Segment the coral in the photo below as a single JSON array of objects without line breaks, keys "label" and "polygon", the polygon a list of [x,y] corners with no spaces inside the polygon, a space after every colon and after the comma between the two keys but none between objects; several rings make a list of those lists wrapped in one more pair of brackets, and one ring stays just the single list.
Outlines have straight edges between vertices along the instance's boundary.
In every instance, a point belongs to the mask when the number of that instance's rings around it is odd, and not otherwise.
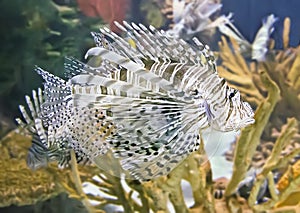
[{"label": "coral", "polygon": [[299,175],[300,167],[300,161],[297,161],[294,165],[290,166],[284,174],[280,179],[277,184],[277,187],[280,192],[282,192],[281,196],[278,198],[277,202],[276,207],[289,206],[299,205],[300,185],[300,173]]},{"label": "coral", "polygon": [[[286,156],[280,157],[281,152],[282,148],[286,145],[286,143],[291,141],[292,137],[298,132],[297,120],[293,118],[288,120],[287,126],[283,127],[280,135],[277,139],[271,154],[267,160],[262,168],[262,171],[257,175],[257,179],[251,192],[249,199],[249,204],[254,205],[256,201],[257,194],[260,186],[266,177],[269,178],[269,188],[272,198],[273,199],[261,205],[262,206],[266,206],[270,205],[273,201],[277,201],[278,196],[284,196],[281,194],[277,195],[275,191],[274,183],[271,171],[272,172],[277,168],[287,167],[290,159],[294,157],[300,153],[300,148],[293,150],[293,152]],[[259,210],[259,206],[255,208]]]},{"label": "coral", "polygon": [[289,19],[287,18],[284,23],[283,40],[285,49],[281,50],[274,50],[270,47],[266,62],[250,62],[248,63],[240,53],[238,44],[232,37],[230,40],[232,45],[232,49],[224,37],[222,38],[222,42],[219,43],[220,47],[220,58],[222,62],[218,68],[219,74],[227,80],[241,92],[246,100],[250,102],[255,107],[265,99],[266,93],[266,88],[261,79],[259,72],[262,70],[266,71],[272,80],[277,84],[280,89],[280,99],[271,118],[273,124],[268,129],[268,137],[271,137],[271,129],[273,128],[280,129],[287,117],[295,117],[299,120],[299,114],[300,106],[299,102],[300,98],[299,96],[300,92],[300,74],[299,70],[300,56],[299,47],[296,48],[288,47],[288,39],[290,23]]},{"label": "coral", "polygon": [[263,95],[266,90],[261,81],[258,75],[258,71],[256,66],[254,62],[250,62],[249,66],[243,56],[239,52],[239,48],[237,44],[234,39],[230,39],[232,44],[233,48],[232,50],[224,36],[222,40],[219,44],[220,48],[219,56],[222,61],[221,65],[218,68],[219,75],[224,78],[228,81],[230,85],[236,87],[242,94],[244,99],[251,103],[253,105],[258,106],[264,99],[264,95]]},{"label": "coral", "polygon": [[[132,212],[136,211],[141,212],[149,212],[151,208],[155,212],[168,212],[167,200],[170,200],[176,212],[190,212],[189,208],[186,206],[181,187],[181,181],[184,179],[189,182],[192,188],[195,203],[191,210],[196,212],[200,210],[204,210],[208,212],[212,212],[214,208],[213,198],[211,193],[213,184],[211,180],[209,163],[202,156],[201,158],[200,151],[193,154],[174,170],[166,177],[161,177],[151,181],[142,183],[138,181],[127,179],[125,180],[127,187],[131,187],[129,191],[125,191],[124,184],[119,177],[121,170],[121,166],[117,160],[113,158],[110,153],[105,161],[108,165],[96,177],[85,180],[97,186],[106,194],[110,196],[108,198],[89,194],[88,197],[92,200],[98,201],[99,203],[96,207],[99,209],[103,209],[108,204],[121,205],[125,212]],[[133,193],[138,193],[140,202],[133,198]]]},{"label": "coral", "polygon": [[[234,163],[234,170],[232,178],[229,182],[225,192],[225,196],[229,207],[232,211],[242,207],[234,201],[236,199],[232,195],[238,187],[240,182],[244,179],[248,170],[253,164],[253,159],[257,158],[257,153],[261,153],[265,156],[261,163],[256,165],[259,169],[253,181],[253,186],[247,201],[250,209],[261,212],[274,208],[275,213],[277,206],[286,210],[287,200],[297,196],[296,192],[300,185],[298,175],[293,175],[298,162],[294,159],[300,155],[298,129],[299,118],[298,111],[300,106],[299,97],[300,91],[298,87],[299,75],[299,47],[295,48],[288,47],[289,18],[284,21],[283,43],[284,50],[274,50],[270,47],[266,62],[247,62],[240,53],[236,41],[231,37],[232,49],[224,37],[220,43],[220,57],[223,63],[218,67],[221,76],[231,82],[232,86],[238,88],[241,92],[245,99],[252,103],[257,109],[255,113],[255,124],[243,129],[240,136],[236,142],[234,155],[233,159]],[[257,202],[259,192],[266,180],[271,199],[262,203]],[[276,172],[276,175],[285,173],[276,186],[274,175]],[[290,209],[297,208],[298,202],[296,202]],[[296,163],[288,170],[290,163]],[[280,132],[277,131],[281,128]]]},{"label": "coral", "polygon": [[[69,194],[72,197],[81,197],[79,191],[75,186],[75,181],[73,180],[74,174],[72,174],[72,170],[68,168],[64,169],[59,169],[56,164],[51,164],[46,168],[33,171],[28,168],[26,164],[27,151],[31,143],[29,138],[24,136],[16,131],[12,131],[4,138],[0,142],[0,150],[1,154],[0,159],[0,166],[1,170],[0,175],[0,207],[15,205],[19,206],[26,205],[31,205],[36,203],[53,197],[64,192]],[[80,168],[80,177],[83,181],[91,177],[99,171],[96,168],[91,166],[80,167]]]},{"label": "coral", "polygon": [[259,106],[255,114],[255,124],[245,128],[242,132],[238,140],[235,152],[234,165],[234,169],[231,181],[229,183],[224,196],[229,196],[234,193],[240,181],[244,178],[247,171],[253,155],[257,146],[258,146],[264,127],[267,123],[272,112],[279,98],[279,90],[275,83],[270,79],[267,73],[263,72],[261,75],[264,85],[269,89],[269,93],[267,99],[263,102]]},{"label": "coral", "polygon": [[11,205],[11,204],[18,205],[26,205],[35,203],[38,200],[43,200],[56,195],[62,192],[63,190],[60,186],[55,183],[57,178],[49,175],[51,168],[48,169],[48,170],[32,172],[27,167],[25,159],[26,155],[26,150],[30,145],[30,139],[21,136],[14,132],[12,132],[5,137],[1,142],[1,161],[0,159],[1,167],[1,178],[0,176],[1,184],[1,207]]}]

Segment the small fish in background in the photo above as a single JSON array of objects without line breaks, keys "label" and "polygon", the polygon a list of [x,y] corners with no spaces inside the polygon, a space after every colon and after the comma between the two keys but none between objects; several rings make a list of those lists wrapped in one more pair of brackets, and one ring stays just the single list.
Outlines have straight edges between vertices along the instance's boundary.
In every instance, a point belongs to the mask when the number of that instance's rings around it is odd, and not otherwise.
[{"label": "small fish in background", "polygon": [[218,25],[218,27],[221,33],[229,37],[231,37],[235,39],[238,43],[239,44],[241,53],[245,55],[246,56],[250,56],[252,60],[261,61],[265,61],[267,52],[268,52],[268,42],[272,33],[274,29],[273,25],[278,19],[272,14],[267,17],[263,20],[263,24],[259,30],[258,31],[252,44],[247,41],[244,37],[232,23],[231,19],[232,15],[233,14],[229,14],[227,17],[227,21],[224,21],[223,24]]},{"label": "small fish in background", "polygon": [[131,45],[127,38],[122,38],[107,28],[101,28],[99,33],[93,33],[97,46],[87,51],[86,58],[101,57],[101,64],[96,68],[72,58],[66,59],[65,70],[66,81],[40,68],[35,69],[44,79],[44,101],[40,108],[42,120],[42,126],[51,129],[52,140],[60,144],[65,144],[97,164],[99,158],[108,151],[112,151],[115,157],[119,159],[122,167],[131,174],[130,178],[146,181],[169,173],[191,153],[199,148],[202,130],[209,128],[225,132],[238,130],[254,122],[254,114],[249,104],[242,101],[238,91],[229,87],[224,79],[218,76],[214,57],[208,46],[203,44],[197,38],[193,39],[192,45],[164,31],[138,24],[123,22],[123,26],[116,22],[116,26],[133,40],[135,45]]},{"label": "small fish in background", "polygon": [[[259,174],[261,170],[262,169],[257,169],[251,168],[247,173],[245,178],[240,182],[238,186],[237,193],[240,197],[242,197],[247,200],[249,197],[252,189],[253,189],[257,174]],[[270,191],[269,193],[268,186],[268,179],[265,179],[259,189],[256,200],[257,200],[257,203],[260,203],[265,202],[271,198]]]},{"label": "small fish in background", "polygon": [[[196,0],[186,1],[175,0],[171,1],[166,1],[165,6],[162,10],[163,13],[166,14],[167,18],[172,19],[172,23],[168,32],[174,36],[176,36],[185,40],[189,40],[193,37],[198,37],[202,41],[206,43],[210,41],[214,34],[216,27],[223,22],[224,19],[223,16],[215,17],[217,13],[221,9],[222,5],[218,1],[206,0]],[[162,6],[162,3],[158,4]]]}]

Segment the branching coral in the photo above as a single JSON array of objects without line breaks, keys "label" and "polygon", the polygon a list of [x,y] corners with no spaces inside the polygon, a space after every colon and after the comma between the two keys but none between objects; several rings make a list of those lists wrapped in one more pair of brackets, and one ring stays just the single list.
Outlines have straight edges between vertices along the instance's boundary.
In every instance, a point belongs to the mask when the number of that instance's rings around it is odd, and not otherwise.
[{"label": "branching coral", "polygon": [[[232,84],[232,86],[238,88],[247,100],[253,104],[257,109],[255,115],[256,123],[244,129],[241,134],[236,144],[234,159],[234,171],[225,193],[229,207],[232,211],[237,208],[240,209],[239,204],[233,205],[231,194],[235,192],[250,166],[258,145],[263,141],[268,140],[273,142],[268,142],[272,150],[268,155],[260,170],[253,181],[253,186],[248,199],[248,204],[250,208],[256,211],[265,211],[275,207],[275,204],[284,200],[291,195],[299,186],[298,176],[294,176],[284,189],[277,193],[276,185],[273,174],[276,171],[281,173],[296,156],[299,156],[300,150],[296,145],[294,149],[284,153],[285,148],[295,143],[300,143],[297,139],[295,140],[298,130],[299,117],[298,113],[300,105],[299,98],[300,91],[298,87],[299,75],[299,48],[292,48],[288,47],[289,19],[286,19],[283,35],[284,46],[285,50],[276,50],[270,49],[266,62],[247,62],[239,52],[239,48],[233,38],[231,40],[232,48],[230,48],[228,43],[223,37],[220,46],[220,57],[223,61],[219,67],[220,74]],[[261,204],[257,204],[258,194],[266,180],[271,197],[268,201]],[[290,171],[288,170],[280,183],[284,182]],[[276,134],[275,139],[273,133],[277,131],[281,126],[281,132]],[[287,125],[283,125],[286,121]]]},{"label": "branching coral", "polygon": [[276,206],[280,207],[288,205],[299,205],[299,201],[300,187],[300,173],[299,175],[300,167],[300,161],[297,161],[294,165],[289,167],[289,168],[286,172],[280,179],[277,185],[278,191],[282,192],[280,197],[278,198]]},{"label": "branching coral", "polygon": [[255,115],[255,120],[256,120],[255,124],[245,128],[242,132],[237,144],[235,152],[234,166],[234,170],[232,178],[228,185],[227,190],[226,188],[225,196],[229,196],[234,193],[240,181],[244,178],[250,164],[251,160],[256,148],[259,144],[261,135],[264,128],[267,123],[272,112],[279,97],[279,90],[275,83],[268,76],[265,72],[261,74],[263,82],[269,90],[269,93],[267,98],[258,108]]},{"label": "branching coral", "polygon": [[295,117],[299,120],[299,114],[297,113],[300,109],[299,101],[300,87],[299,88],[300,80],[300,74],[299,70],[300,64],[300,55],[299,48],[292,48],[288,47],[288,41],[290,22],[287,18],[284,25],[283,40],[285,49],[279,50],[270,49],[265,62],[247,62],[240,53],[238,44],[234,39],[230,39],[232,45],[232,49],[224,37],[222,38],[222,42],[219,43],[220,47],[220,57],[222,61],[221,65],[218,66],[219,74],[231,83],[231,85],[239,89],[244,96],[244,98],[254,106],[258,106],[264,99],[266,94],[266,89],[259,74],[262,69],[267,72],[272,80],[277,84],[281,92],[281,97],[272,116],[272,125],[279,129],[281,125],[283,125],[287,117]]},{"label": "branching coral", "polygon": [[225,78],[229,83],[231,85],[237,88],[243,94],[245,99],[249,102],[256,106],[264,100],[264,96],[262,93],[266,90],[262,83],[258,75],[254,61],[248,65],[246,61],[240,53],[239,55],[239,48],[236,41],[231,38],[231,42],[233,46],[233,50],[232,51],[228,43],[224,37],[222,37],[222,42],[219,43],[220,51],[219,55],[222,60],[221,66],[218,66],[218,71],[220,76]]},{"label": "branching coral", "polygon": [[267,210],[272,204],[278,200],[278,196],[275,192],[273,177],[271,172],[278,168],[287,167],[289,162],[291,158],[293,158],[300,153],[300,149],[299,148],[295,150],[287,156],[280,157],[281,152],[282,148],[286,145],[287,142],[290,142],[294,135],[298,132],[297,127],[297,120],[293,118],[288,120],[287,126],[283,127],[280,135],[277,139],[271,154],[267,160],[262,168],[262,171],[257,175],[257,179],[250,194],[249,201],[249,205],[251,206],[255,205],[258,192],[261,185],[266,178],[271,177],[269,183],[269,191],[270,189],[272,199],[264,204],[256,206],[255,209],[260,210]]},{"label": "branching coral", "polygon": [[[86,179],[86,181],[95,185],[103,192],[107,195],[105,196],[101,196],[89,194],[89,198],[99,202],[96,208],[104,209],[107,204],[122,206],[125,212],[132,212],[136,211],[141,212],[149,212],[151,208],[155,212],[169,212],[167,203],[169,199],[176,212],[190,212],[189,207],[186,205],[181,186],[181,181],[184,179],[188,181],[192,188],[194,201],[194,205],[190,210],[196,212],[201,210],[208,212],[214,212],[214,201],[211,193],[212,189],[212,181],[208,182],[210,169],[207,161],[204,162],[199,153],[194,153],[179,166],[175,169],[166,177],[161,177],[148,182],[141,183],[141,182],[135,180],[119,178],[117,173],[121,172],[121,168],[117,160],[110,155],[105,157],[109,158],[104,161],[108,163],[108,167],[102,170],[100,174],[93,178]],[[137,198],[133,196],[134,193],[138,193],[139,197]],[[129,190],[124,189],[129,187]]]}]

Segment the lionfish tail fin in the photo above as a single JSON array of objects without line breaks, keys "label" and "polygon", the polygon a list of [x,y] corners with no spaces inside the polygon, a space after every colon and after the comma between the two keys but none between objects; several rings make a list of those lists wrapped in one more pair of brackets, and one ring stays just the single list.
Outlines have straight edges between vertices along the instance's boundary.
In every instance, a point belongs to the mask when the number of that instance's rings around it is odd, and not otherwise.
[{"label": "lionfish tail fin", "polygon": [[27,157],[26,162],[29,168],[33,170],[35,170],[39,168],[44,167],[48,164],[48,150],[46,146],[41,142],[39,136],[36,134],[33,135],[32,144],[30,148],[29,148]]}]

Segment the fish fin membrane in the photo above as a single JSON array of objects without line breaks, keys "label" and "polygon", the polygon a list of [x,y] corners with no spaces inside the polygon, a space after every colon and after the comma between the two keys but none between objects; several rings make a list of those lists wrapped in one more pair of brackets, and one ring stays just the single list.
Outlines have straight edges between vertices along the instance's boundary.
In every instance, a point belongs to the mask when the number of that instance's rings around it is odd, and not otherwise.
[{"label": "fish fin membrane", "polygon": [[34,70],[44,79],[44,95],[45,101],[41,107],[43,121],[45,126],[53,125],[57,127],[64,125],[65,120],[69,113],[72,102],[71,87],[62,79],[46,71],[39,67]]}]

